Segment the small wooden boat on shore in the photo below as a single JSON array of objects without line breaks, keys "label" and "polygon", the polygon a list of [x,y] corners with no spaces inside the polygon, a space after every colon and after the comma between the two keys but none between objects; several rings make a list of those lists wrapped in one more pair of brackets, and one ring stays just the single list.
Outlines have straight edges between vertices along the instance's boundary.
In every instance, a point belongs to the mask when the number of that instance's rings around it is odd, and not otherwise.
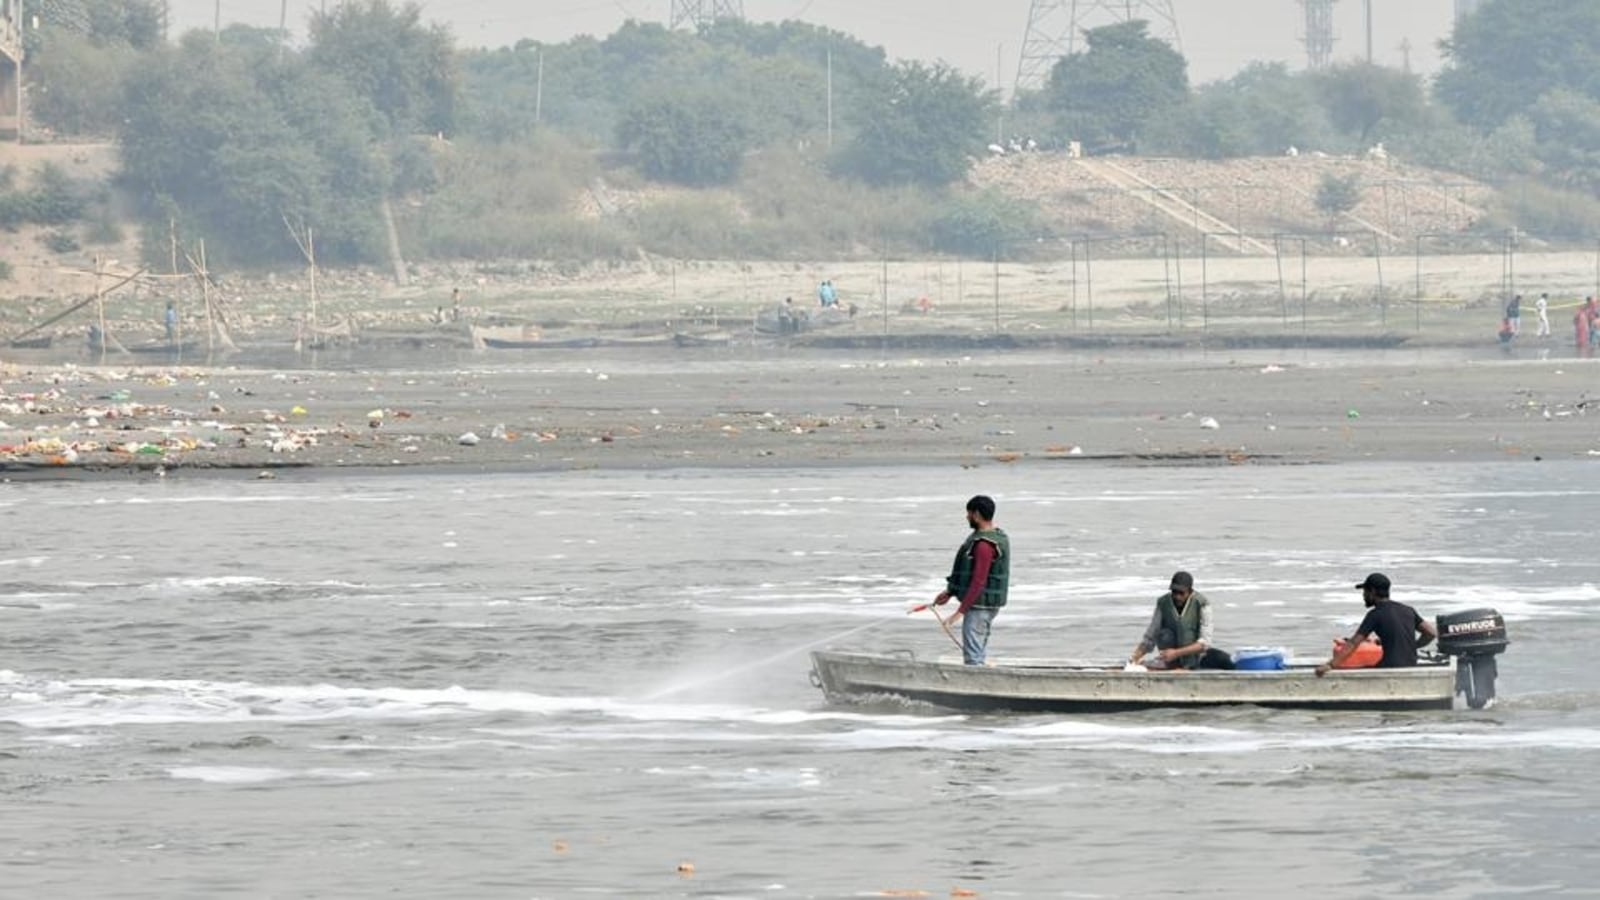
[{"label": "small wooden boat on shore", "polygon": [[658,347],[675,345],[675,336],[671,333],[608,335],[571,333],[558,335],[547,333],[537,325],[512,325],[488,326],[472,325],[471,330],[472,349],[577,349],[607,347]]},{"label": "small wooden boat on shore", "polygon": [[813,651],[812,680],[831,702],[860,702],[894,697],[962,710],[1082,713],[1241,705],[1299,709],[1369,710],[1451,709],[1457,685],[1457,663],[1453,656],[1402,669],[1345,669],[1320,678],[1315,675],[1316,661],[1292,662],[1282,670],[1188,671],[1124,671],[1120,665],[1062,660],[1010,659],[983,666],[965,666],[958,658],[922,659],[909,652],[883,654]]},{"label": "small wooden boat on shore", "polygon": [[687,348],[710,347],[719,347],[728,346],[732,341],[732,335],[725,331],[695,333],[683,332],[677,332],[672,335],[673,341],[678,347]]},{"label": "small wooden boat on shore", "polygon": [[124,353],[145,356],[175,356],[192,354],[204,350],[202,342],[195,340],[187,340],[179,342],[151,341],[129,344],[113,341],[108,348],[98,341],[91,339],[88,345],[91,353]]}]

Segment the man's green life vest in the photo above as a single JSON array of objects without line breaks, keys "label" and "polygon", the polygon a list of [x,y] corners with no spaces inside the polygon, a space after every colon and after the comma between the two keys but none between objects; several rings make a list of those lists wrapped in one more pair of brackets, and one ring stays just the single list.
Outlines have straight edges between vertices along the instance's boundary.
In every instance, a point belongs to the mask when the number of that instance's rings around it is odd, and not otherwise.
[{"label": "man's green life vest", "polygon": [[1006,605],[1009,576],[1009,540],[1004,531],[998,528],[975,531],[967,538],[957,553],[947,583],[947,590],[958,599],[963,597],[971,580],[974,562],[973,551],[978,541],[987,541],[997,549],[982,593],[975,603],[974,607],[997,609]]},{"label": "man's green life vest", "polygon": [[[1192,591],[1180,614],[1170,592],[1158,599],[1158,610],[1161,617],[1163,630],[1169,630],[1175,637],[1174,648],[1188,646],[1196,641],[1200,634],[1200,615],[1201,595]],[[1177,664],[1185,668],[1191,668],[1198,663],[1201,654],[1196,653],[1177,658]]]}]

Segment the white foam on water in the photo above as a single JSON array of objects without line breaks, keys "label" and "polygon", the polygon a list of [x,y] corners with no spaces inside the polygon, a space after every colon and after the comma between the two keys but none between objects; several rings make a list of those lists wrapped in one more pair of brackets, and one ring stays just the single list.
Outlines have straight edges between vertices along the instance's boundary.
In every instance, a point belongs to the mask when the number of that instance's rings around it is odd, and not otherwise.
[{"label": "white foam on water", "polygon": [[52,732],[27,736],[22,740],[26,743],[75,748],[91,747],[107,743],[106,736],[81,733],[64,733]]},{"label": "white foam on water", "polygon": [[318,498],[285,494],[229,494],[225,495],[181,495],[137,496],[121,498],[100,498],[93,501],[93,505],[153,506],[161,505],[178,505],[269,504],[314,502],[319,499],[325,501],[333,498]]},{"label": "white foam on water", "polygon": [[31,556],[29,557],[24,557],[0,559],[0,568],[18,567],[37,568],[44,565],[50,558],[46,556]]},{"label": "white foam on water", "polygon": [[217,784],[256,784],[287,779],[293,777],[293,773],[288,770],[272,768],[229,766],[185,766],[172,768],[167,770],[169,776],[176,779],[196,780]]},{"label": "white foam on water", "polygon": [[235,785],[259,784],[298,778],[326,780],[365,780],[374,777],[374,773],[363,770],[350,770],[319,768],[300,770],[291,770],[267,767],[223,766],[182,766],[166,770],[171,778],[183,780],[196,780],[212,784]]},{"label": "white foam on water", "polygon": [[724,516],[739,517],[765,517],[776,518],[805,517],[833,515],[834,511],[825,507],[798,508],[790,507],[764,508],[737,510],[725,512]]},{"label": "white foam on water", "polygon": [[864,717],[850,712],[775,710],[724,704],[632,701],[608,697],[556,696],[509,690],[474,690],[456,686],[445,688],[356,688],[331,685],[257,685],[252,683],[102,678],[62,682],[31,681],[8,672],[0,683],[16,685],[11,702],[0,708],[0,721],[36,729],[71,729],[192,723],[299,722],[342,720],[409,720],[488,713],[520,712],[539,717],[592,716],[651,723],[736,722],[775,727],[827,722],[876,722],[880,727],[929,722],[929,718],[908,716]]}]

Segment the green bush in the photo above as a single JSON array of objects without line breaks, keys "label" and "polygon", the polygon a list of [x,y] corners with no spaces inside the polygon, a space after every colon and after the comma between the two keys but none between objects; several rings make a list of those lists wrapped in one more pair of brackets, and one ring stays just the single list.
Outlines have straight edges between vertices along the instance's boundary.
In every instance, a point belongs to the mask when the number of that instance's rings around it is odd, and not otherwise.
[{"label": "green bush", "polygon": [[740,210],[743,215],[741,242],[750,256],[771,259],[810,259],[849,256],[874,257],[882,254],[886,243],[897,249],[908,247],[925,249],[929,244],[927,223],[932,219],[937,190],[918,186],[879,187],[829,177],[821,161],[788,149],[764,151],[748,159],[737,189]]},{"label": "green bush", "polygon": [[1581,192],[1558,189],[1530,179],[1507,184],[1498,194],[1498,206],[1484,226],[1491,228],[1517,227],[1542,238],[1567,241],[1589,240],[1600,234],[1600,211],[1591,195]]},{"label": "green bush", "polygon": [[1010,198],[992,190],[977,194],[958,194],[945,202],[933,224],[932,234],[935,248],[942,251],[967,256],[984,256],[999,253],[1002,257],[1021,252],[1023,240],[1043,236],[1037,207],[1033,204]]},{"label": "green bush", "polygon": [[736,202],[732,197],[721,193],[700,192],[652,202],[636,213],[634,223],[639,244],[651,253],[688,258],[738,258],[746,255],[747,250]]},{"label": "green bush", "polygon": [[48,33],[40,53],[33,59],[31,114],[41,123],[61,133],[71,135],[108,135],[114,133],[123,113],[122,92],[126,77],[140,64],[141,53],[124,44],[99,45],[85,35],[53,30]]},{"label": "green bush", "polygon": [[53,253],[62,254],[75,252],[82,249],[80,242],[69,232],[62,230],[52,230],[41,236],[42,243]]},{"label": "green bush", "polygon": [[439,186],[416,206],[399,210],[403,242],[420,258],[489,258],[515,256],[543,259],[619,257],[630,244],[625,226],[617,222],[583,220],[576,215],[579,200],[600,171],[591,151],[557,135],[543,134],[531,140],[515,142],[482,142],[466,140],[434,149],[431,165]]},{"label": "green bush", "polygon": [[695,96],[671,94],[642,98],[625,112],[618,126],[618,144],[637,154],[640,167],[653,179],[700,186],[725,184],[735,178],[752,138],[747,116],[737,96],[707,93]]},{"label": "green bush", "polygon": [[1340,176],[1329,173],[1323,176],[1318,186],[1315,199],[1316,207],[1322,212],[1331,217],[1336,217],[1352,210],[1359,204],[1362,195],[1357,175]]},{"label": "green bush", "polygon": [[99,212],[89,224],[84,238],[89,244],[102,245],[119,243],[123,239],[124,235],[122,228],[113,215],[109,207],[102,207]]},{"label": "green bush", "polygon": [[0,191],[0,227],[11,229],[23,224],[64,225],[80,219],[88,204],[90,192],[81,184],[73,180],[57,166],[47,163],[36,169],[31,189]]}]

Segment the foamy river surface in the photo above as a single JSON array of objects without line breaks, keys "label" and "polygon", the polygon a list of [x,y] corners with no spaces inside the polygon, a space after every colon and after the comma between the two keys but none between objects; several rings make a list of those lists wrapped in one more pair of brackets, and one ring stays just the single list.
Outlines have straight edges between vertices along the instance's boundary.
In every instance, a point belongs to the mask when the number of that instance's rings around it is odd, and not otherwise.
[{"label": "foamy river surface", "polygon": [[[1591,465],[1520,460],[1494,465],[1154,468],[1054,463],[1014,467],[356,477],[11,484],[0,489],[0,896],[12,897],[844,897],[973,891],[984,897],[1593,895],[1600,842],[1600,688],[1592,666],[1600,631],[1600,484]],[[996,622],[992,654],[1116,659],[1130,650],[1172,570],[1189,569],[1215,605],[1222,646],[1279,645],[1312,656],[1360,619],[1356,580],[1381,569],[1424,615],[1486,605],[1505,613],[1511,637],[1493,710],[1390,714],[1280,712],[1249,708],[1093,716],[963,716],[923,706],[829,707],[808,680],[810,646],[951,651],[931,618],[903,613],[933,594],[964,531],[963,502],[977,491],[994,495],[1015,550],[1013,601]]]}]

